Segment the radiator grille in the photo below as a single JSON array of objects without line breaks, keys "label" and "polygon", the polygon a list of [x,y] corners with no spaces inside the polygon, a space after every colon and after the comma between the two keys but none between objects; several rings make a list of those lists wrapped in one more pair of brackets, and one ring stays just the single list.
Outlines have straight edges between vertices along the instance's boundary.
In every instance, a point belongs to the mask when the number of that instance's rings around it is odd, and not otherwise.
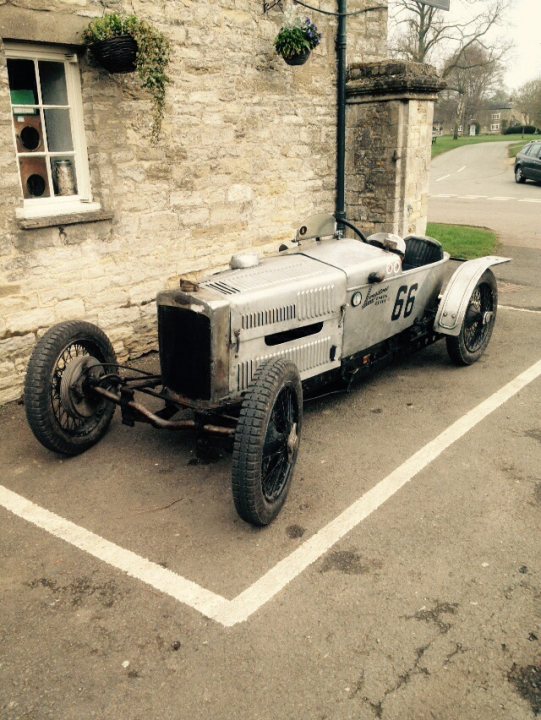
[{"label": "radiator grille", "polygon": [[305,371],[313,369],[326,364],[329,362],[332,343],[332,337],[326,337],[291,348],[281,350],[260,356],[253,360],[249,360],[239,363],[237,374],[237,385],[239,391],[245,390],[250,383],[259,365],[263,362],[271,358],[282,358],[292,361],[297,367],[301,373]]},{"label": "radiator grille", "polygon": [[174,391],[191,399],[211,399],[211,336],[210,319],[204,315],[185,309],[167,306],[158,306],[159,346],[163,383]]}]

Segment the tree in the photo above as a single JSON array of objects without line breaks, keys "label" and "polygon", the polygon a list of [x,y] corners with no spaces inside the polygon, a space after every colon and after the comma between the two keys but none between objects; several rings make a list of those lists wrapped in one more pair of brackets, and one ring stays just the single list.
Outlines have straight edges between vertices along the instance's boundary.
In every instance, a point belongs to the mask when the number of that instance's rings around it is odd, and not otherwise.
[{"label": "tree", "polygon": [[477,114],[481,101],[499,78],[500,62],[509,48],[508,44],[500,42],[487,43],[487,37],[502,20],[509,4],[509,0],[462,0],[462,10],[477,8],[465,21],[455,21],[450,13],[425,4],[420,0],[396,0],[396,10],[393,17],[395,26],[394,53],[406,59],[417,62],[431,62],[439,67],[443,78],[448,84],[446,109],[454,108],[454,136],[458,135],[458,127]]},{"label": "tree", "polygon": [[501,81],[502,67],[498,60],[478,42],[460,50],[449,58],[443,68],[443,74],[447,82],[447,95],[455,98],[454,136],[457,137],[460,124],[464,129],[469,121],[478,118],[481,110],[490,96],[494,94]]},{"label": "tree", "polygon": [[516,106],[526,117],[527,123],[541,127],[541,75],[540,77],[525,84],[518,89],[515,95],[514,101]]},{"label": "tree", "polygon": [[[496,51],[485,46],[484,41],[488,33],[500,23],[509,5],[509,0],[475,0],[474,5],[471,0],[462,0],[464,8],[475,6],[479,8],[472,17],[463,21],[448,20],[451,16],[445,11],[425,4],[420,0],[396,0],[396,9],[392,16],[395,29],[393,53],[408,60],[422,63],[429,62],[439,66],[441,58],[453,55],[458,58],[462,52],[474,45],[483,45],[489,54]],[[450,72],[452,67],[446,63],[446,72]]]}]

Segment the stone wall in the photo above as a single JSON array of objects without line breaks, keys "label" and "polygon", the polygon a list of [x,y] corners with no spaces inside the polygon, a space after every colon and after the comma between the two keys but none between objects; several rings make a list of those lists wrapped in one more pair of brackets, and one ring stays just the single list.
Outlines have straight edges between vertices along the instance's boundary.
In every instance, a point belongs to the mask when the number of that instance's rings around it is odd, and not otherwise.
[{"label": "stone wall", "polygon": [[[15,209],[23,203],[14,153],[4,52],[0,42],[0,404],[20,396],[25,367],[36,338],[55,322],[81,317],[98,324],[109,334],[121,358],[132,357],[156,347],[154,294],[186,273],[199,274],[225,266],[234,251],[255,246],[266,252],[292,236],[300,218],[315,211],[334,211],[336,135],[334,20],[316,18],[325,38],[306,66],[292,69],[273,53],[273,40],[283,16],[277,9],[264,16],[260,0],[134,0],[126,3],[109,0],[108,9],[134,12],[152,22],[171,39],[173,50],[165,120],[161,142],[152,147],[149,137],[150,123],[149,102],[133,75],[112,76],[82,55],[80,61],[85,124],[93,194],[112,219],[23,230],[15,219]],[[103,14],[102,4],[88,0],[19,0],[16,8],[0,0],[0,30],[3,38],[67,42],[91,18]],[[386,11],[369,12],[349,24],[350,57],[373,61],[385,53]],[[370,0],[351,1],[352,9],[370,6]]]}]

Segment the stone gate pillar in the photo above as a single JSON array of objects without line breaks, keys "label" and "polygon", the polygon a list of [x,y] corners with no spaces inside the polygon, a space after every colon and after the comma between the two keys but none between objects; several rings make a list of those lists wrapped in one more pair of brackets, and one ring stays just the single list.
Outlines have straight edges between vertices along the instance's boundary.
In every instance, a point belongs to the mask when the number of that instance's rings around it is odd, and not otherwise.
[{"label": "stone gate pillar", "polygon": [[437,94],[445,85],[431,66],[417,63],[389,60],[372,63],[350,65],[347,90],[346,179],[346,202],[348,218],[368,233],[386,231],[405,236],[412,233],[424,234],[426,230],[428,198],[429,168],[431,153],[433,113]]}]

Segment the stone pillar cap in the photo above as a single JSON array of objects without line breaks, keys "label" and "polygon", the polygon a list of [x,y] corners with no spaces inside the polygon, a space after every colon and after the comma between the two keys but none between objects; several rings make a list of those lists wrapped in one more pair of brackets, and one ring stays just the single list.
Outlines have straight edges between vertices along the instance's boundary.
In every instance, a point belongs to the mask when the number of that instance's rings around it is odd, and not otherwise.
[{"label": "stone pillar cap", "polygon": [[367,94],[373,95],[402,94],[434,94],[445,88],[446,84],[441,78],[434,67],[427,64],[396,60],[385,60],[376,62],[364,63],[353,63],[349,66],[348,77],[348,94],[360,95]]}]

